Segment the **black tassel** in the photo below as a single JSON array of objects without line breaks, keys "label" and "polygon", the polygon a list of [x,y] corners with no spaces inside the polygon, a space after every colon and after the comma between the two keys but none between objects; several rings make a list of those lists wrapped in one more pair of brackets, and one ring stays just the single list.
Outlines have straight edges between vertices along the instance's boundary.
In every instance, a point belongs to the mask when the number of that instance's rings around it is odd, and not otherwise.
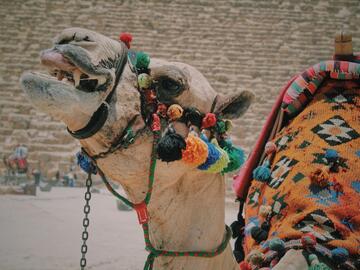
[{"label": "black tassel", "polygon": [[182,136],[178,134],[174,132],[174,130],[170,129],[169,130],[160,140],[158,144],[157,151],[158,156],[160,160],[167,162],[171,162],[173,161],[180,160],[182,157],[182,150],[186,148],[186,143]]}]

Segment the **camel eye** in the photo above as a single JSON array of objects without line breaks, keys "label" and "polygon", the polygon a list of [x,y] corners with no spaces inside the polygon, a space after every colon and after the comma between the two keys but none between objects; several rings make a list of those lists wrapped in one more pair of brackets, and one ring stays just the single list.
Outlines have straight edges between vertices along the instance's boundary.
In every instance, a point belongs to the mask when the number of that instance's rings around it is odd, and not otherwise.
[{"label": "camel eye", "polygon": [[173,94],[177,93],[181,89],[181,85],[177,82],[171,79],[166,79],[162,81],[162,88],[170,92],[169,94],[173,93]]}]

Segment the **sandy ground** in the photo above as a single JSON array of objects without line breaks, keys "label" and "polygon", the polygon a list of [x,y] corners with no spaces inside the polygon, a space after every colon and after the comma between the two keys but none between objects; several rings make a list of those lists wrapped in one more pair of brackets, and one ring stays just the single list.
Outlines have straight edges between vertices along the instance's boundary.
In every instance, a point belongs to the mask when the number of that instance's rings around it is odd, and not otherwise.
[{"label": "sandy ground", "polygon": [[[84,189],[76,188],[61,188],[57,187],[50,192],[42,192],[38,190],[36,197],[16,195],[4,195],[0,197],[0,270],[65,270],[80,269],[79,265],[84,198]],[[102,189],[100,194],[94,194],[91,201],[89,249],[88,254],[88,269],[107,270],[135,270],[142,269],[147,253],[144,251],[142,233],[134,212],[117,211],[115,199]],[[228,203],[226,211],[226,223],[230,224],[235,218],[237,213],[235,204]]]}]

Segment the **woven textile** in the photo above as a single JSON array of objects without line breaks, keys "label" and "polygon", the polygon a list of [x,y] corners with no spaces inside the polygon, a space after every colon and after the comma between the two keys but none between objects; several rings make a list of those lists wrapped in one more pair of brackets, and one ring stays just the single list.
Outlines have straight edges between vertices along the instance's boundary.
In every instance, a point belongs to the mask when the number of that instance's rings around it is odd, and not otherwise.
[{"label": "woven textile", "polygon": [[[246,221],[244,247],[247,254],[254,248],[260,248],[250,236],[251,227],[258,226],[265,220],[259,214],[260,205],[268,205],[272,207],[273,216],[271,220],[271,226],[268,239],[275,237],[286,239],[298,239],[305,233],[310,232],[316,236],[318,242],[330,247],[344,247],[352,254],[360,254],[360,94],[360,80],[338,80],[322,77],[322,85],[313,93],[314,97],[310,102],[273,140],[277,147],[277,151],[271,164],[271,178],[265,183],[253,180],[246,200],[245,211]],[[335,170],[329,172],[324,176],[325,183],[314,183],[310,177],[316,170],[327,170],[330,166],[325,154],[327,149],[336,150],[338,157]],[[262,247],[267,245],[263,242]]]}]

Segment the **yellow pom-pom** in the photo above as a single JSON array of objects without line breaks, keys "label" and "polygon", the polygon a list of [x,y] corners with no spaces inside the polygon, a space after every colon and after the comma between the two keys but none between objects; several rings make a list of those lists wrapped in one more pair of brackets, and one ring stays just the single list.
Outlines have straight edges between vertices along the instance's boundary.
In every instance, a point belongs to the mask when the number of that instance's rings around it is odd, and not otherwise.
[{"label": "yellow pom-pom", "polygon": [[208,153],[208,149],[206,143],[203,141],[201,139],[191,132],[186,139],[186,149],[182,151],[182,160],[186,163],[192,166],[196,167],[204,163],[207,159]]},{"label": "yellow pom-pom", "polygon": [[180,105],[176,104],[172,104],[168,109],[167,114],[170,119],[170,120],[174,121],[180,118],[183,114],[183,109]]},{"label": "yellow pom-pom", "polygon": [[152,79],[151,78],[148,74],[144,73],[143,73],[138,76],[138,83],[140,88],[142,89],[146,89],[150,87],[152,83]]},{"label": "yellow pom-pom", "polygon": [[206,172],[211,173],[217,173],[221,172],[224,168],[226,168],[228,164],[230,161],[228,155],[225,150],[224,150],[219,146],[217,140],[212,138],[211,143],[213,143],[217,149],[221,154],[219,159],[212,165],[206,171]]}]

